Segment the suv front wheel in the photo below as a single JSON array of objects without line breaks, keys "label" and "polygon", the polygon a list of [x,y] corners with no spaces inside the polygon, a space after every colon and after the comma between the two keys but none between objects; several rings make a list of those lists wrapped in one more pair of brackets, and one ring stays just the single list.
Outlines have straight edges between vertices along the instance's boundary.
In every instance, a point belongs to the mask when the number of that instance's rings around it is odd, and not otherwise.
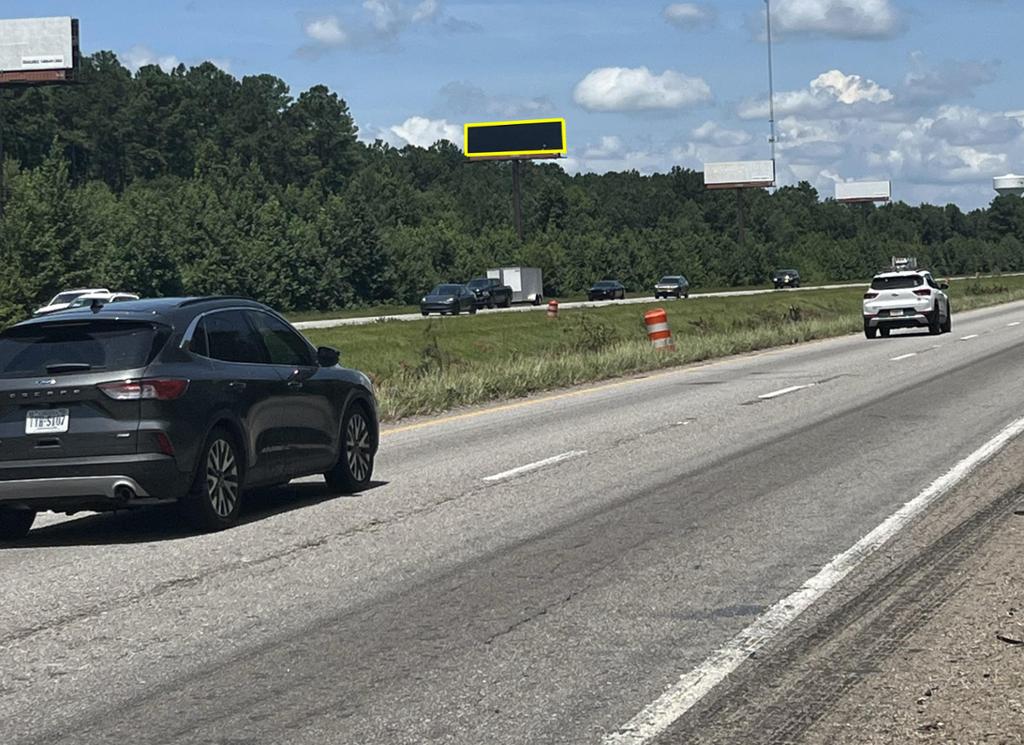
[{"label": "suv front wheel", "polygon": [[369,486],[372,474],[374,459],[370,423],[363,405],[356,403],[351,405],[342,420],[341,445],[338,462],[331,470],[324,474],[328,485],[345,493],[355,493]]}]

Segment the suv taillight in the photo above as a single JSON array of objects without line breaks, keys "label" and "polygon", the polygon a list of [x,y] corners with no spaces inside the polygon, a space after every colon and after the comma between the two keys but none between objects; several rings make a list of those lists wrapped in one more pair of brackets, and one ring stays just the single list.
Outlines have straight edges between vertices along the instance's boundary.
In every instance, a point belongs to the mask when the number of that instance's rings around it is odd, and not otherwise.
[{"label": "suv taillight", "polygon": [[111,399],[124,401],[131,400],[173,400],[182,396],[188,388],[189,383],[188,379],[142,379],[138,380],[127,380],[102,384],[97,387]]},{"label": "suv taillight", "polygon": [[876,292],[866,292],[863,297],[867,300],[876,298],[878,297],[878,293]]},{"label": "suv taillight", "polygon": [[923,289],[912,290],[916,296],[927,297],[931,295],[931,290],[927,288]]}]

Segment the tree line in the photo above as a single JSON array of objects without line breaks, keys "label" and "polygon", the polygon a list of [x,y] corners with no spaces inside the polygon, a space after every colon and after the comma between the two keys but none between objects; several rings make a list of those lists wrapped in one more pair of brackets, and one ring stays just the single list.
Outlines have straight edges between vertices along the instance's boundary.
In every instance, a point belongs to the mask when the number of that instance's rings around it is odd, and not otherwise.
[{"label": "tree line", "polygon": [[544,271],[547,296],[577,293],[599,278],[618,278],[634,291],[647,288],[662,274],[685,273],[697,287],[760,284],[777,267],[797,267],[807,282],[867,278],[894,255],[914,255],[941,275],[1024,269],[1024,199],[997,197],[988,208],[964,212],[955,205],[842,205],[823,199],[809,184],[743,193],[745,234],[740,242],[736,193],[704,190],[701,173],[681,168],[648,176],[633,172],[569,175],[553,163],[524,164],[523,181],[525,240],[520,244],[511,226],[511,175],[509,163],[467,163],[458,148],[446,141],[427,148],[362,142],[346,101],[322,85],[292,96],[285,82],[269,74],[236,78],[210,63],[164,71],[151,65],[131,74],[109,51],[83,58],[79,85],[0,91],[0,125],[5,148],[3,210],[0,229],[0,323],[9,322],[65,286],[104,286],[152,295],[235,294],[254,297],[284,310],[332,309],[370,304],[415,302],[434,282],[466,280],[495,265],[539,265]]}]

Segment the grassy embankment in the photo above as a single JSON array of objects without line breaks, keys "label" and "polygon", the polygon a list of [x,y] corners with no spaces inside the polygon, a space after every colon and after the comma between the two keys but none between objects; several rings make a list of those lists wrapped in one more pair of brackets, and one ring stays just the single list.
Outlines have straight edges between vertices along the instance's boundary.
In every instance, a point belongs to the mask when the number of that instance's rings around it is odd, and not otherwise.
[{"label": "grassy embankment", "polygon": [[[860,312],[863,287],[728,298],[709,298],[562,311],[556,320],[547,319],[543,312],[510,313],[438,318],[417,322],[385,321],[365,325],[307,331],[313,342],[341,348],[343,364],[363,370],[373,378],[378,388],[382,418],[387,420],[448,410],[454,407],[528,395],[532,393],[757,350],[858,332],[863,328]],[[1024,276],[955,281],[950,291],[955,312],[1024,299]],[[645,310],[665,306],[677,346],[675,353],[655,352],[649,345],[643,323]]]}]

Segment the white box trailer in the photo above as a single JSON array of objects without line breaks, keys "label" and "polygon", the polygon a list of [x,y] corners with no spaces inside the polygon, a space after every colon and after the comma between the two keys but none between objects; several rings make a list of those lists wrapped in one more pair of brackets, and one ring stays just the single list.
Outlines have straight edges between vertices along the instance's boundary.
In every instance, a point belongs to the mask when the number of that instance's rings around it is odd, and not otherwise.
[{"label": "white box trailer", "polygon": [[532,267],[504,267],[500,268],[487,270],[487,278],[498,278],[502,283],[512,288],[512,303],[531,303],[538,306],[543,300],[543,281],[541,268]]}]

